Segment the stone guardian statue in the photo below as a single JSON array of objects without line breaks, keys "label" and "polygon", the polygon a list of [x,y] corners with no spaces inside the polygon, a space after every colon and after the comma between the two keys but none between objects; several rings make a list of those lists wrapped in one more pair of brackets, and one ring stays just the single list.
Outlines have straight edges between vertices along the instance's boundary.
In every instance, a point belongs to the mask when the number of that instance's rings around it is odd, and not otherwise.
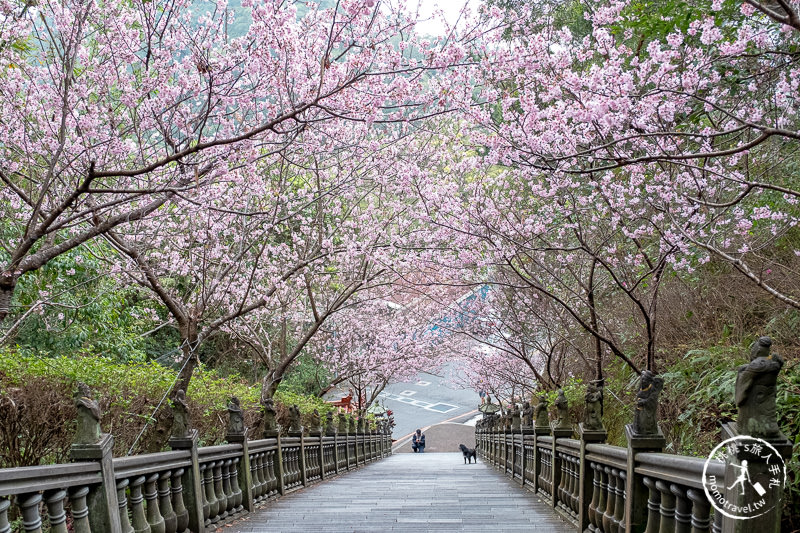
[{"label": "stone guardian statue", "polygon": [[299,407],[295,404],[289,407],[289,431],[292,433],[299,433],[302,431],[301,422],[301,417]]},{"label": "stone guardian statue", "polygon": [[557,398],[554,404],[558,413],[558,418],[555,427],[559,429],[570,429],[571,425],[569,420],[568,407],[568,402],[565,396],[563,389],[559,389]]},{"label": "stone guardian statue", "polygon": [[74,401],[78,413],[77,420],[77,430],[74,440],[74,444],[94,444],[100,441],[101,437],[101,432],[100,421],[102,414],[98,403],[93,397],[91,391],[87,385],[81,381],[77,383],[78,388],[75,394]]},{"label": "stone guardian statue", "polygon": [[585,395],[585,407],[583,424],[583,428],[587,430],[598,431],[604,430],[602,419],[603,401],[603,390],[602,379],[595,381],[591,381],[587,387]]},{"label": "stone guardian statue", "polygon": [[787,440],[777,424],[776,403],[776,389],[777,377],[784,363],[783,357],[770,353],[772,341],[770,337],[761,337],[751,346],[749,363],[738,368],[735,390],[735,401],[738,408],[737,428],[740,434],[771,440]]},{"label": "stone guardian statue", "polygon": [[264,438],[274,437],[277,430],[277,413],[274,407],[274,402],[272,398],[267,398],[262,401],[262,414],[264,425]]},{"label": "stone guardian statue", "polygon": [[547,409],[548,408],[546,395],[542,394],[539,397],[538,402],[534,409],[535,419],[535,426],[540,427],[549,427],[549,419]]},{"label": "stone guardian statue", "polygon": [[227,432],[228,435],[240,435],[244,434],[244,414],[240,404],[240,400],[235,396],[231,398],[227,407],[229,414],[229,422]]},{"label": "stone guardian statue", "polygon": [[640,388],[636,395],[636,404],[633,423],[633,434],[638,435],[656,435],[660,434],[657,417],[658,401],[664,382],[662,378],[656,376],[655,373],[649,370],[644,370],[641,375]]},{"label": "stone guardian statue", "polygon": [[176,395],[172,402],[173,420],[171,437],[177,439],[183,439],[189,436],[191,426],[189,412],[184,390],[181,389],[176,392]]},{"label": "stone guardian statue", "polygon": [[532,427],[533,421],[533,409],[528,401],[524,401],[522,409],[522,428],[528,428]]}]

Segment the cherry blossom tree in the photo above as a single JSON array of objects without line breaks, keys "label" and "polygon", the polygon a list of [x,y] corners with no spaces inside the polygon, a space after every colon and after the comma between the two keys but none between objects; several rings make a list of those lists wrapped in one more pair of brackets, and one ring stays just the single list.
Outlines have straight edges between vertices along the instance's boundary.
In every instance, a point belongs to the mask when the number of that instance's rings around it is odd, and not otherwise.
[{"label": "cherry blossom tree", "polygon": [[335,316],[314,341],[310,351],[329,371],[333,377],[328,388],[345,386],[354,390],[357,410],[366,409],[376,401],[379,395],[388,384],[409,379],[424,370],[436,367],[439,363],[436,356],[441,354],[441,343],[437,343],[432,330],[431,309],[414,303],[409,307],[398,304],[396,298],[392,298],[392,286],[372,290],[374,296],[370,297],[366,294],[359,295],[360,302],[353,302]]},{"label": "cherry blossom tree", "polygon": [[411,121],[447,108],[446,96],[436,91],[438,84],[426,84],[424,74],[466,60],[457,45],[437,42],[419,42],[407,33],[414,21],[366,0],[345,0],[328,10],[312,6],[301,19],[291,3],[267,0],[242,3],[253,19],[245,36],[230,40],[225,29],[233,14],[223,4],[211,3],[207,12],[196,12],[192,3],[82,2],[3,3],[0,7],[0,145],[2,152],[0,203],[3,220],[7,220],[0,259],[0,321],[8,315],[17,280],[60,254],[124,224],[141,220],[167,208],[180,194],[198,194],[214,184],[246,179],[248,166],[291,145],[300,133],[327,121],[344,120],[370,124],[391,120]]},{"label": "cherry blossom tree", "polygon": [[[483,98],[497,105],[474,107],[472,118],[483,126],[472,138],[486,153],[486,161],[544,177],[546,183],[533,193],[541,198],[557,198],[580,185],[590,184],[605,193],[603,200],[629,221],[644,217],[647,209],[661,214],[651,218],[665,246],[676,248],[667,261],[678,269],[693,269],[713,253],[789,306],[799,307],[793,288],[775,288],[756,266],[762,262],[756,253],[797,226],[798,187],[791,177],[797,138],[797,66],[789,59],[798,39],[797,7],[789,3],[731,2],[715,1],[678,13],[645,13],[629,2],[603,2],[584,9],[589,29],[577,34],[551,14],[532,18],[532,11],[521,6],[510,16],[508,38],[487,55]],[[647,22],[657,18],[662,30],[654,31]]]}]

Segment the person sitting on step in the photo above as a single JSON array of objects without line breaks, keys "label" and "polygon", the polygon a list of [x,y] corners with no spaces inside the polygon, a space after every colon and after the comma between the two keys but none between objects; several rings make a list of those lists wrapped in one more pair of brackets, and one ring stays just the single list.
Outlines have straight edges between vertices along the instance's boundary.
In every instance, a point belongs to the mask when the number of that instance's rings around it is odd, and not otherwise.
[{"label": "person sitting on step", "polygon": [[413,434],[412,439],[412,448],[415,453],[419,452],[420,453],[424,453],[425,443],[425,435],[421,431],[421,429],[417,429],[415,433]]}]

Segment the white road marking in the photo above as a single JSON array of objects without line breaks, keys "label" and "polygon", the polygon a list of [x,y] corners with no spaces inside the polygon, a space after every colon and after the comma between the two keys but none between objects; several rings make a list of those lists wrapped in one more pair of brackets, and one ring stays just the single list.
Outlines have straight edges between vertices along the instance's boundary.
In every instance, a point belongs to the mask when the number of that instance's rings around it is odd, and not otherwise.
[{"label": "white road marking", "polygon": [[440,402],[432,403],[416,399],[409,397],[416,391],[404,391],[399,394],[394,394],[386,392],[382,392],[379,397],[385,400],[392,400],[409,405],[442,414],[450,412],[459,408],[459,406]]}]

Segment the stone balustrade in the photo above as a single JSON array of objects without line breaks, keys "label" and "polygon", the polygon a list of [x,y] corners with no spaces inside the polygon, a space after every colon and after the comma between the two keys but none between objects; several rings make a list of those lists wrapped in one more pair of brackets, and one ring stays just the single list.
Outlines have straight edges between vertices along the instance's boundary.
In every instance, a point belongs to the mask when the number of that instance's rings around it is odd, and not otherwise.
[{"label": "stone balustrade", "polygon": [[[643,531],[650,533],[693,532],[722,532],[721,515],[715,515],[702,487],[704,459],[670,454],[642,452],[631,454],[627,448],[569,438],[535,434],[533,429],[521,429],[516,432],[499,429],[484,429],[479,427],[476,432],[478,450],[484,460],[501,470],[549,504],[579,531],[590,533],[617,533],[627,531]],[[720,461],[709,461],[707,473],[725,478],[725,464]],[[643,497],[628,499],[627,494],[632,490]],[[639,506],[631,509],[631,502]]]},{"label": "stone balustrade", "polygon": [[[569,420],[567,400],[561,389],[554,404],[558,411],[558,420],[549,420],[547,395],[541,394],[534,410],[527,401],[520,410],[514,405],[501,415],[498,405],[483,405],[484,418],[476,425],[476,444],[483,458],[547,502],[581,533],[777,533],[780,529],[786,479],[785,460],[791,456],[793,441],[781,433],[776,416],[776,379],[785,361],[770,351],[772,340],[762,336],[750,348],[750,363],[738,367],[734,400],[738,408],[738,421],[722,424],[723,441],[714,449],[725,451],[708,459],[662,453],[666,442],[657,422],[658,399],[664,380],[648,369],[642,372],[632,423],[625,426],[627,447],[604,445],[607,435],[602,422],[603,379],[592,381],[586,386],[584,420],[575,429]],[[576,429],[578,439],[571,438]]]},{"label": "stone balustrade", "polygon": [[97,444],[83,444],[73,450],[74,463],[0,470],[0,533],[11,533],[13,517],[18,517],[13,532],[40,533],[45,529],[55,533],[184,533],[201,533],[212,530],[284,494],[357,468],[391,454],[391,434],[363,430],[357,433],[296,435],[250,440],[245,435],[229,436],[229,443],[220,446],[198,447],[196,431],[183,439],[171,439],[173,451],[116,458],[111,457],[111,439],[107,435]]}]

